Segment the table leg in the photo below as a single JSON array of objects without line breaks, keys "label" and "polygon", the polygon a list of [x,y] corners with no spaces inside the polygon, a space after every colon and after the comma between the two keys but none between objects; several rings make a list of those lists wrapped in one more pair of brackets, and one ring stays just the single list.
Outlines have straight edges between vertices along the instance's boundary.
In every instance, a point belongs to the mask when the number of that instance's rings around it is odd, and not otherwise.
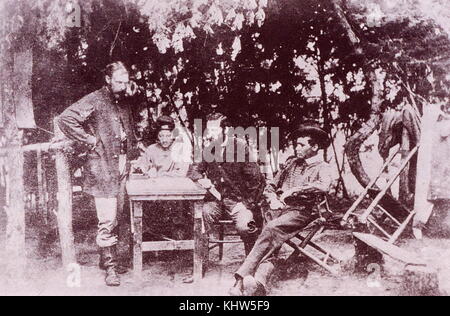
[{"label": "table leg", "polygon": [[142,236],[143,226],[142,222],[143,212],[142,207],[143,202],[139,201],[134,202],[132,222],[134,228],[133,239],[133,262],[134,276],[136,281],[142,280],[143,261],[142,248]]},{"label": "table leg", "polygon": [[129,211],[130,229],[130,233],[128,237],[128,244],[129,248],[128,251],[129,257],[128,257],[132,265],[134,254],[134,219],[133,214],[134,214],[133,210],[134,204],[132,201],[129,201]]},{"label": "table leg", "polygon": [[198,282],[203,278],[205,266],[206,266],[205,258],[207,243],[206,235],[204,230],[203,223],[203,202],[196,202],[194,205],[195,212],[194,221],[194,261],[193,276],[194,282]]}]

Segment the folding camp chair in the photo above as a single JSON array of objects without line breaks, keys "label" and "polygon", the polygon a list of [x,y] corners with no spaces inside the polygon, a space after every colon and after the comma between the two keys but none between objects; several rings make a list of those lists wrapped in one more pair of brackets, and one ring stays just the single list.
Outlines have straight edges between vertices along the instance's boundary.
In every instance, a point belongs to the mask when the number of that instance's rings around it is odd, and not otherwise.
[{"label": "folding camp chair", "polygon": [[[400,150],[392,154],[387,160],[380,171],[364,190],[352,206],[346,213],[343,218],[343,224],[348,223],[349,219],[356,217],[361,224],[366,224],[373,227],[376,232],[381,233],[383,239],[387,240],[391,244],[395,243],[406,228],[414,216],[414,213],[388,193],[394,183],[406,167],[412,158],[417,154],[419,147],[417,146],[412,150],[404,160],[400,167],[382,190],[374,188],[377,181],[388,167],[391,166],[394,159],[400,152]],[[367,196],[372,200],[370,205],[362,214],[354,213]],[[383,215],[380,219],[375,216],[376,211],[380,211]],[[387,217],[390,221],[388,226],[385,225]],[[395,228],[392,231],[391,227]]]},{"label": "folding camp chair", "polygon": [[[411,160],[418,153],[419,145],[411,150],[391,179],[389,180],[384,188],[380,190],[375,188],[375,184],[387,168],[392,165],[393,159],[401,152],[399,150],[391,155],[386,161],[382,168],[374,179],[369,184],[344,216],[341,223],[344,226],[348,226],[348,224],[356,219],[359,224],[365,225],[369,228],[370,234],[362,233],[353,233],[355,237],[368,245],[398,260],[411,264],[421,264],[420,260],[406,253],[399,248],[394,246],[413,218],[415,213],[392,196],[389,191],[392,186]],[[356,211],[366,197],[372,200],[371,204],[362,214],[356,213]]]},{"label": "folding camp chair", "polygon": [[318,238],[323,232],[323,231],[331,226],[333,221],[333,212],[330,210],[328,201],[326,195],[324,195],[321,202],[316,206],[320,217],[308,225],[303,231],[310,231],[305,237],[301,233],[285,243],[294,249],[294,251],[287,260],[288,261],[293,260],[300,255],[303,255],[322,267],[334,275],[338,275],[338,269],[335,268],[339,266],[342,260],[332,254],[332,252],[317,244],[314,240]]}]

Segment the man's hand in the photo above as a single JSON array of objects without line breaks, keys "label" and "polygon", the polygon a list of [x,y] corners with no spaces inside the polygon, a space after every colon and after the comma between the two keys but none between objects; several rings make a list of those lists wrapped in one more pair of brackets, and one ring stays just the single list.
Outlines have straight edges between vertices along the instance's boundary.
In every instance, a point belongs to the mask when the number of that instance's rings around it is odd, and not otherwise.
[{"label": "man's hand", "polygon": [[95,136],[89,135],[87,139],[87,143],[86,144],[90,149],[91,150],[95,149],[97,145],[97,140]]},{"label": "man's hand", "polygon": [[143,175],[144,173],[140,167],[135,166],[132,164],[131,166],[132,174],[139,174]]},{"label": "man's hand", "polygon": [[223,200],[222,199],[222,196],[220,192],[218,191],[217,190],[211,180],[205,177],[206,178],[199,179],[197,182],[198,184],[206,190],[207,190],[219,201]]},{"label": "man's hand", "polygon": [[147,172],[147,176],[151,178],[156,178],[158,177],[158,173],[156,168],[152,168]]},{"label": "man's hand", "polygon": [[208,190],[209,189],[213,187],[213,185],[210,179],[206,178],[201,178],[203,179],[199,179],[198,182],[203,188]]},{"label": "man's hand", "polygon": [[299,189],[297,188],[294,188],[287,190],[280,196],[280,200],[284,202],[286,198],[287,198],[293,195],[294,193],[299,192]]},{"label": "man's hand", "polygon": [[134,81],[130,81],[127,87],[125,95],[128,97],[130,97],[134,96],[138,93],[139,89],[139,87]]},{"label": "man's hand", "polygon": [[307,186],[301,186],[303,187],[298,187],[292,188],[288,190],[287,190],[280,196],[280,200],[284,202],[286,198],[291,197],[293,194],[306,191],[306,190],[310,188]]}]

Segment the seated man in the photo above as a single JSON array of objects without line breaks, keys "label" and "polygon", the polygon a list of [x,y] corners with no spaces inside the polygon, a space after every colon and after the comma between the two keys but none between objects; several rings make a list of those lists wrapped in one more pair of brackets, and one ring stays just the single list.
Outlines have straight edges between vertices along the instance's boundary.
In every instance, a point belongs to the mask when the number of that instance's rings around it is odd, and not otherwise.
[{"label": "seated man", "polygon": [[[234,287],[229,291],[232,296],[249,295],[266,295],[267,282],[274,269],[273,261],[280,248],[284,243],[298,234],[309,224],[319,217],[312,213],[316,202],[310,196],[327,194],[331,183],[331,174],[329,166],[323,159],[322,149],[326,149],[329,145],[328,134],[315,124],[302,125],[295,134],[295,141],[296,157],[289,159],[286,168],[278,173],[274,180],[265,188],[264,195],[270,207],[272,217],[261,233],[252,250],[240,268],[235,274],[236,280]],[[308,201],[302,201],[303,197],[308,197]]]},{"label": "seated man", "polygon": [[189,167],[189,163],[183,161],[182,152],[183,149],[180,143],[175,143],[175,139],[173,133],[175,126],[174,120],[170,117],[166,116],[162,116],[157,119],[158,139],[157,143],[149,146],[135,164],[134,163],[135,170],[140,169],[144,174],[153,178],[164,177],[186,177]]},{"label": "seated man", "polygon": [[[213,224],[228,214],[233,221],[238,232],[245,245],[246,254],[249,253],[257,237],[259,208],[258,203],[261,199],[265,184],[265,178],[256,162],[250,162],[249,156],[250,152],[244,141],[235,137],[235,134],[224,138],[225,126],[225,117],[219,114],[216,118],[210,117],[207,128],[211,143],[209,147],[221,152],[214,152],[214,156],[221,158],[211,162],[203,162],[195,166],[191,178],[200,184],[210,192],[206,197],[203,212],[203,216],[206,228],[209,233],[213,233]],[[231,145],[235,148],[234,154],[236,154],[233,160],[226,159],[227,151]],[[239,152],[245,154],[245,162],[239,162],[236,156]]]},{"label": "seated man", "polygon": [[[145,175],[154,178],[170,177],[177,178],[186,177],[190,164],[183,159],[183,143],[176,143],[174,135],[175,123],[171,117],[166,116],[162,116],[157,119],[158,139],[157,143],[149,146],[141,156],[134,164],[134,172],[140,171]],[[178,240],[182,240],[190,238],[190,230],[189,225],[192,220],[189,205],[181,201],[166,201],[162,202],[145,203],[144,219],[145,226],[144,233],[149,234],[153,237],[160,238],[161,236],[168,237]]]}]

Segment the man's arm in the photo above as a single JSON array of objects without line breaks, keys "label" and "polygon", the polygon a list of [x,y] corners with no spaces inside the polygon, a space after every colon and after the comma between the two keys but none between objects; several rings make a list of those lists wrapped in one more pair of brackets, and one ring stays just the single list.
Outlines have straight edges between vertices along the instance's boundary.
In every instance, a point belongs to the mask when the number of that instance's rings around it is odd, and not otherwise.
[{"label": "man's arm", "polygon": [[181,178],[186,177],[189,170],[190,164],[188,163],[181,163],[173,162],[171,167],[169,171],[164,171],[159,173],[160,178],[161,177],[166,177]]},{"label": "man's arm", "polygon": [[276,192],[276,186],[274,182],[272,181],[265,187],[264,192],[263,194],[266,200],[266,201],[270,202],[271,200],[278,199],[278,196]]},{"label": "man's arm", "polygon": [[68,108],[61,114],[57,117],[56,122],[58,126],[61,130],[68,138],[85,144],[91,146],[95,146],[97,141],[96,137],[86,132],[83,126],[86,122],[92,115],[94,111],[93,105],[87,102],[76,103]]},{"label": "man's arm", "polygon": [[177,162],[176,162],[174,166],[174,168],[170,175],[173,177],[186,177],[187,174],[189,170],[190,165],[189,163]]},{"label": "man's arm", "polygon": [[287,167],[282,170],[280,170],[273,180],[265,187],[264,192],[263,194],[265,198],[267,203],[269,203],[270,209],[275,210],[281,209],[285,207],[286,206],[282,199],[279,196],[277,192],[280,183],[282,179],[282,175],[286,172],[288,168],[290,168],[292,164],[290,162]]},{"label": "man's arm", "polygon": [[169,172],[168,176],[173,177],[187,177],[188,172],[191,164],[188,160],[190,153],[186,154],[185,153],[185,147],[183,143],[174,143],[171,154],[173,162],[173,167],[172,167],[170,172]]},{"label": "man's arm", "polygon": [[327,193],[329,192],[332,181],[332,174],[331,167],[327,164],[326,164],[319,170],[317,178],[313,181],[306,185],[302,190],[306,193]]},{"label": "man's arm", "polygon": [[295,193],[311,194],[315,194],[328,193],[332,182],[332,175],[330,166],[327,164],[322,167],[318,172],[317,177],[312,181],[301,186],[293,188],[283,193],[281,197],[282,200],[290,196]]},{"label": "man's arm", "polygon": [[274,179],[267,185],[264,191],[264,195],[266,199],[266,201],[270,203],[273,202],[277,201],[281,203],[280,197],[278,196],[277,191],[279,185],[282,180],[284,174],[289,171],[289,170],[295,162],[295,157],[291,157],[287,159],[285,168],[284,168],[278,172]]},{"label": "man's arm", "polygon": [[195,181],[197,181],[204,178],[204,175],[207,170],[207,164],[204,162],[200,162],[202,163],[194,163],[192,166],[192,168],[190,168],[188,177],[192,180]]},{"label": "man's arm", "polygon": [[147,148],[136,161],[133,165],[133,168],[134,166],[135,170],[139,169],[144,173],[142,174],[147,174],[150,169],[151,169],[153,164],[152,161],[151,155],[150,148]]}]

